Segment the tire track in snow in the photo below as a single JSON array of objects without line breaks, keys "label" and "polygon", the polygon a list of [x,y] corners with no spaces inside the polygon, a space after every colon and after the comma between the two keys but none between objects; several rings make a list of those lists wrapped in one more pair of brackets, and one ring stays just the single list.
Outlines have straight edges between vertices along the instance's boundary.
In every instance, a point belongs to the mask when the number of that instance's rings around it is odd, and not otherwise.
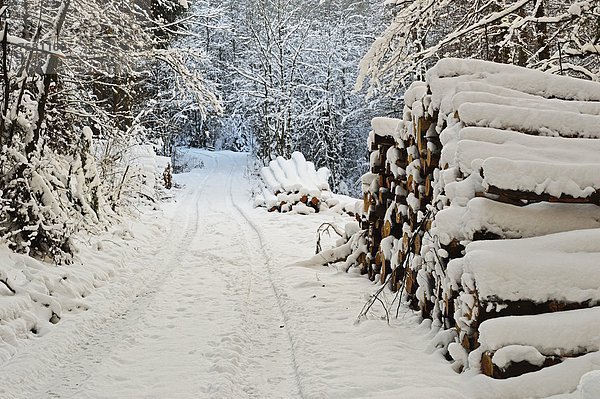
[{"label": "tire track in snow", "polygon": [[257,239],[260,248],[259,252],[264,261],[268,282],[276,301],[277,306],[282,320],[289,346],[290,361],[294,372],[295,381],[299,396],[304,399],[306,396],[300,375],[298,362],[296,355],[296,349],[292,332],[290,326],[290,318],[285,310],[282,294],[273,280],[273,259],[268,253],[265,247],[265,240],[264,235],[258,226],[246,212],[236,202],[233,193],[233,180],[230,176],[229,181],[229,198],[234,208],[246,222],[253,232]]},{"label": "tire track in snow", "polygon": [[[151,276],[137,292],[130,302],[119,307],[113,316],[99,315],[109,318],[108,323],[103,323],[101,331],[92,332],[79,346],[79,350],[68,354],[68,358],[62,360],[62,366],[55,371],[55,376],[47,388],[43,388],[45,392],[41,397],[60,398],[77,393],[91,376],[96,365],[100,363],[100,359],[111,353],[110,349],[123,340],[127,335],[138,326],[143,313],[159,290],[160,284],[170,277],[176,268],[181,267],[182,259],[180,254],[193,240],[198,234],[200,221],[199,206],[208,180],[219,166],[218,157],[209,157],[215,162],[197,188],[187,188],[195,191],[189,202],[193,203],[193,217],[183,217],[181,212],[176,213],[185,224],[185,229],[177,229],[178,223],[172,223],[168,236],[172,236],[173,231],[181,231],[176,240],[161,241],[161,249],[156,252],[164,254],[158,258],[150,256],[145,265],[154,265],[153,269],[147,267],[144,274]],[[186,209],[191,208],[188,204],[183,203],[177,208]],[[173,242],[178,242],[173,251],[169,245]]]},{"label": "tire track in snow", "polygon": [[[222,259],[229,267],[224,268],[226,286],[230,297],[235,297],[234,308],[239,314],[239,327],[224,336],[220,346],[216,348],[214,356],[220,362],[225,357],[227,361],[235,365],[228,370],[224,370],[229,382],[251,398],[287,398],[299,395],[297,379],[289,359],[290,350],[285,332],[281,328],[282,320],[281,313],[277,311],[278,305],[262,268],[251,266],[255,263],[259,265],[264,264],[264,259],[257,260],[254,240],[249,240],[246,222],[237,217],[229,191],[236,180],[232,179],[234,170],[242,169],[235,161],[232,165],[226,178],[223,193],[225,204],[219,203],[217,218],[220,224],[228,226],[230,231],[237,231],[240,235],[226,257]],[[236,284],[241,281],[246,281],[245,289],[241,290]],[[240,263],[236,262],[236,256],[240,257]],[[217,395],[225,394],[221,389]],[[238,228],[232,229],[234,223]],[[232,247],[228,239],[228,246]]]},{"label": "tire track in snow", "polygon": [[[298,396],[298,389],[289,359],[289,348],[285,332],[281,329],[282,319],[269,283],[261,268],[253,267],[254,263],[261,265],[264,261],[256,256],[255,243],[249,239],[246,224],[237,216],[229,194],[230,187],[240,180],[239,176],[233,179],[234,171],[241,169],[238,161],[227,156],[230,166],[206,204],[203,220],[204,230],[211,238],[211,244],[202,251],[202,257],[210,259],[211,263],[221,265],[211,277],[223,282],[225,295],[216,295],[216,307],[229,310],[216,321],[220,326],[218,335],[208,343],[212,349],[204,355],[214,363],[207,371],[212,375],[210,384],[202,388],[203,393],[215,398],[280,398],[285,399]],[[237,232],[235,240],[232,244],[232,232]],[[244,288],[240,287],[240,282],[245,282]]]},{"label": "tire track in snow", "polygon": [[[233,198],[233,187],[244,179],[237,174],[244,165],[232,156],[202,154],[211,158],[210,167],[199,172],[207,175],[190,178],[187,193],[176,208],[178,213],[171,219],[170,239],[141,246],[143,256],[133,261],[134,265],[143,266],[136,272],[126,268],[122,279],[105,287],[105,303],[95,303],[89,312],[93,322],[78,320],[73,326],[85,330],[74,335],[73,328],[62,333],[69,341],[69,348],[52,360],[46,370],[53,370],[41,379],[30,382],[19,398],[72,398],[157,397],[273,398],[306,397],[296,363],[293,333],[290,328],[278,287],[272,277],[274,260],[269,256],[260,232],[245,215]],[[195,361],[177,370],[190,374],[189,379],[173,378],[169,385],[151,386],[145,391],[154,393],[144,397],[142,381],[161,374],[151,370],[143,363],[152,357],[134,356],[141,349],[154,351],[165,360],[158,367],[165,367],[165,377],[181,376],[172,366],[181,366],[160,342],[161,337],[181,337],[183,347],[195,333],[204,340],[189,346],[189,359],[185,353],[180,359]],[[164,396],[154,394],[164,388],[182,391],[185,381],[199,388],[194,394]],[[208,327],[209,333],[184,329],[190,325],[171,312],[180,310],[195,318],[198,329]],[[177,336],[156,328],[162,325],[169,329],[171,324],[182,329]],[[191,290],[202,293],[196,298],[183,298]],[[128,291],[127,278],[137,280],[133,290]],[[119,396],[118,389],[133,394]],[[125,295],[110,296],[117,290]],[[248,283],[240,288],[239,281]],[[139,373],[130,371],[142,368]]]}]

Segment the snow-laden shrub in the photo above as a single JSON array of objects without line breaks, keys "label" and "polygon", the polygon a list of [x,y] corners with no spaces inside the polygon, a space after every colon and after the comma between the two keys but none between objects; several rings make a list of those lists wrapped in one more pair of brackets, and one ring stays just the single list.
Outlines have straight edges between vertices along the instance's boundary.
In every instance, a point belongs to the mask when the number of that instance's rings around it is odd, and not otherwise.
[{"label": "snow-laden shrub", "polygon": [[77,228],[88,223],[97,223],[102,216],[102,197],[98,175],[94,160],[89,151],[91,144],[91,130],[87,127],[82,130],[78,151],[71,154],[58,154],[46,145],[40,143],[35,150],[28,152],[25,145],[5,146],[0,157],[0,189],[2,200],[0,210],[0,230],[1,238],[6,241],[11,249],[39,257],[47,257],[55,262],[65,261],[71,251],[69,237]]}]

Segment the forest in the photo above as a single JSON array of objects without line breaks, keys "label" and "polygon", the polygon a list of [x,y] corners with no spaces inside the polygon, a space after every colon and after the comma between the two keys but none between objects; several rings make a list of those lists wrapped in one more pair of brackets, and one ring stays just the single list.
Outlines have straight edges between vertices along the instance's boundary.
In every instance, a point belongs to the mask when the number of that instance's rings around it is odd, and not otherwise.
[{"label": "forest", "polygon": [[68,235],[81,226],[106,222],[126,201],[127,184],[134,177],[119,160],[126,148],[134,142],[153,141],[162,155],[174,156],[177,144],[248,151],[264,162],[296,150],[330,170],[334,188],[343,193],[360,195],[360,175],[366,170],[367,160],[364,141],[371,116],[401,116],[402,94],[411,80],[418,79],[442,56],[474,57],[597,80],[599,47],[598,4],[594,1],[523,0],[506,2],[460,1],[319,1],[258,0],[226,3],[205,1],[153,0],[132,2],[83,0],[79,1],[6,1],[3,6],[2,152],[2,236],[15,251],[58,257],[69,252]]},{"label": "forest", "polygon": [[[322,358],[310,356],[332,341],[316,342],[320,327],[301,320],[322,321],[338,285],[348,291],[343,300],[355,305],[363,299],[335,270],[367,275],[367,302],[356,322],[371,321],[374,308],[389,325],[396,305],[396,326],[402,309],[441,334],[426,342],[452,363],[451,377],[439,370],[441,386],[430,387],[432,396],[454,388],[454,374],[476,369],[498,380],[580,361],[578,370],[599,368],[597,341],[589,337],[597,326],[597,248],[592,244],[600,226],[597,142],[600,110],[600,0],[239,0],[0,0],[1,51],[0,68],[0,254],[7,263],[0,267],[0,298],[10,304],[0,308],[0,361],[15,356],[21,338],[37,337],[71,315],[90,310],[85,298],[122,273],[146,277],[129,297],[127,282],[112,302],[110,320],[129,311],[117,307],[118,298],[129,298],[140,315],[155,305],[173,315],[172,302],[152,301],[164,291],[175,297],[189,279],[215,296],[202,299],[223,313],[234,298],[235,319],[241,326],[232,333],[259,359],[277,358],[282,364],[260,363],[265,375],[281,367],[290,375],[259,384],[259,390],[281,385],[293,397],[318,396],[332,387],[313,374]],[[252,397],[251,359],[231,367],[210,366],[230,378],[201,392],[231,397]],[[334,362],[348,363],[343,347],[370,347],[371,330],[364,335],[344,329],[351,324],[341,316],[328,326],[345,333]],[[567,330],[541,349],[545,323],[561,326],[572,318],[581,342],[570,341]],[[547,385],[540,397],[572,392],[583,372]],[[500,397],[519,397],[516,387],[510,384],[489,388]],[[282,335],[272,335],[255,347],[252,340],[257,331],[269,331],[272,323]],[[210,356],[239,357],[236,347],[224,339],[226,350]],[[291,366],[269,351],[269,340],[291,359]],[[194,317],[211,319],[214,336],[222,319],[198,312]],[[582,268],[579,273],[566,273],[558,260]],[[370,387],[357,387],[348,397],[366,397]],[[331,296],[311,309],[305,299],[322,301],[319,288]],[[438,368],[421,350],[409,355]],[[333,376],[351,386],[343,367]],[[538,286],[530,288],[528,270],[535,270]],[[504,316],[532,317],[521,325]],[[235,292],[231,298],[219,298],[216,292]],[[238,373],[248,380],[239,386],[234,383]],[[189,266],[220,269],[192,272]],[[258,304],[264,300],[274,312],[268,313]],[[510,331],[522,333],[509,343]],[[526,340],[528,327],[538,332]],[[137,268],[120,270],[128,261]],[[318,250],[312,252],[315,230]],[[82,266],[93,258],[91,270]]]}]

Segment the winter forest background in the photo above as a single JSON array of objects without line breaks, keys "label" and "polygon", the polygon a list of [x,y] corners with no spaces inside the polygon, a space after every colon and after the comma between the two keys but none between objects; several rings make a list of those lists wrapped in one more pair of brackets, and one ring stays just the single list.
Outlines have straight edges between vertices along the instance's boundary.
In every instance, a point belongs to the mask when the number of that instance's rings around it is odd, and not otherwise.
[{"label": "winter forest background", "polygon": [[139,189],[140,174],[127,165],[130,145],[151,140],[163,155],[173,156],[175,169],[181,166],[174,148],[186,145],[250,152],[263,161],[298,150],[318,165],[330,168],[334,190],[359,195],[360,177],[367,167],[365,141],[371,116],[401,116],[403,89],[442,57],[451,56],[479,58],[598,80],[600,60],[600,1],[538,0],[469,1],[465,0],[364,1],[324,0],[248,0],[233,2],[170,0],[19,0],[2,2],[2,119],[0,123],[0,188],[1,194],[0,233],[13,249],[59,262],[68,261],[71,247],[68,237],[79,228],[100,228],[127,207],[131,197],[148,195]]}]

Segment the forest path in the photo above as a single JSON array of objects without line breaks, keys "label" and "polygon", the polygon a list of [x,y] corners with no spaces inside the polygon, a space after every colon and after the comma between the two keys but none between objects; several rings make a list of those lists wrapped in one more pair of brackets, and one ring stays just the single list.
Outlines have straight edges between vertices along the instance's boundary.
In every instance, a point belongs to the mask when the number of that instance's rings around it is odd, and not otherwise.
[{"label": "forest path", "polygon": [[[81,246],[80,261],[93,264],[112,263],[120,265],[112,279],[83,298],[88,310],[66,315],[49,333],[24,341],[17,354],[0,367],[0,399],[91,399],[316,398],[420,398],[461,399],[478,395],[464,395],[467,378],[456,374],[438,351],[430,346],[433,332],[406,308],[387,325],[383,311],[377,304],[366,320],[356,323],[357,314],[376,287],[367,278],[328,267],[298,265],[314,255],[315,231],[324,221],[342,227],[354,219],[331,211],[308,215],[270,213],[252,206],[246,154],[189,150],[190,164],[203,166],[174,178],[183,187],[174,191],[175,199],[161,206],[162,210],[143,210],[138,220],[130,220],[125,227],[116,226],[107,239],[94,236],[95,244]],[[322,246],[331,248],[337,237],[323,237]],[[395,294],[384,292],[382,300],[389,303]]]},{"label": "forest path", "polygon": [[299,397],[300,393],[290,338],[275,287],[264,265],[268,263],[259,236],[242,212],[245,205],[237,205],[235,201],[247,202],[247,184],[243,174],[246,169],[246,155],[231,153],[202,153],[204,167],[182,176],[178,181],[186,186],[176,203],[168,205],[166,213],[171,222],[169,235],[154,260],[146,259],[155,273],[144,293],[138,297],[121,317],[114,320],[92,337],[85,350],[78,354],[65,366],[46,393],[49,397],[96,398],[184,398],[203,397],[230,398]]}]

